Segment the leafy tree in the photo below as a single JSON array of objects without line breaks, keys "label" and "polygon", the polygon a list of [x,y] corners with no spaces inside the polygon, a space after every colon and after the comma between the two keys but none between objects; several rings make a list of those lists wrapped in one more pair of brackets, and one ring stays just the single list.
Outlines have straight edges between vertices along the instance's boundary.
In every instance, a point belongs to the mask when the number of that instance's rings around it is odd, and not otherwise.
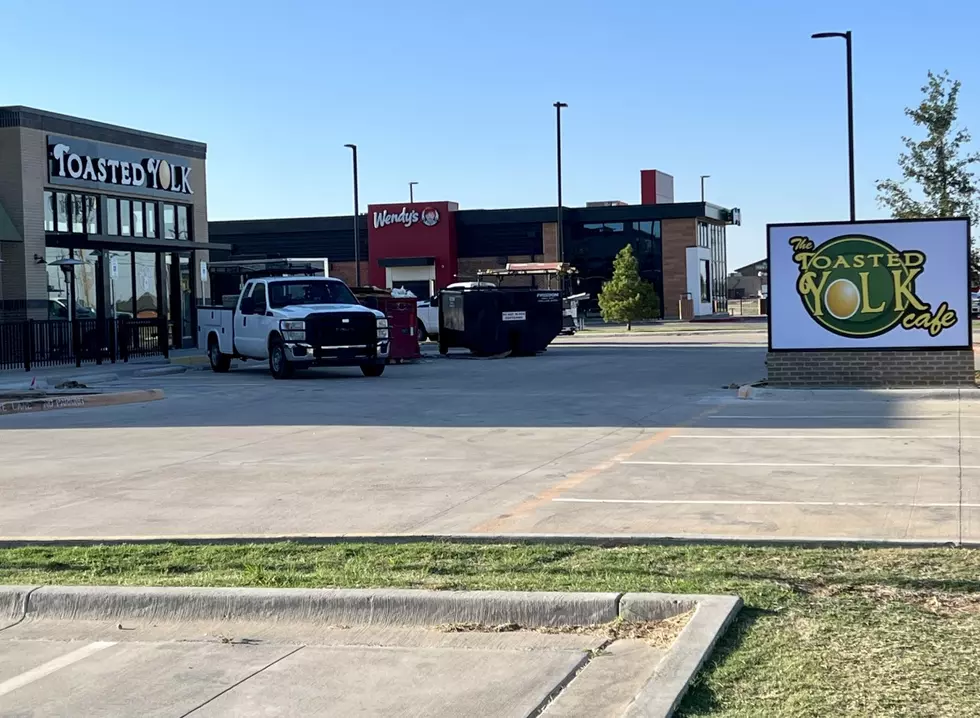
[{"label": "leafy tree", "polygon": [[[980,219],[980,191],[970,167],[980,162],[980,152],[965,152],[962,146],[970,144],[971,136],[965,127],[957,127],[958,97],[961,84],[958,80],[951,80],[948,71],[938,74],[929,71],[926,85],[921,88],[924,97],[918,106],[906,108],[905,113],[916,125],[925,129],[926,138],[918,141],[904,135],[902,140],[907,150],[899,156],[899,166],[902,172],[902,180],[879,180],[877,184],[879,206],[889,208],[895,218],[969,216],[975,225]],[[980,282],[980,253],[975,244],[971,249],[971,284],[976,287]],[[910,182],[918,191],[915,197],[909,186]]]},{"label": "leafy tree", "polygon": [[632,246],[626,245],[617,255],[615,259],[612,279],[605,283],[597,299],[604,322],[625,322],[629,331],[634,321],[659,317],[660,308],[658,296],[652,284],[640,277],[638,263],[633,253]]}]

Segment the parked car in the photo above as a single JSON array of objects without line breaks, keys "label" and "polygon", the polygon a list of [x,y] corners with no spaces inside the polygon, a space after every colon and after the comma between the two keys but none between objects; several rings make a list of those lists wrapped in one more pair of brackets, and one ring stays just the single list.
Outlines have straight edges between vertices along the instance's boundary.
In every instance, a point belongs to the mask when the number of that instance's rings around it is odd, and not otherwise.
[{"label": "parked car", "polygon": [[980,292],[972,292],[971,295],[971,315],[974,317],[980,317]]},{"label": "parked car", "polygon": [[340,280],[321,277],[292,277],[250,279],[240,293],[234,309],[219,307],[201,307],[198,312],[198,345],[207,348],[211,369],[216,372],[227,372],[233,358],[268,361],[271,374],[278,379],[289,378],[296,369],[318,366],[358,366],[366,377],[382,376],[388,356],[390,339],[388,321],[382,312],[360,305],[348,287]]}]

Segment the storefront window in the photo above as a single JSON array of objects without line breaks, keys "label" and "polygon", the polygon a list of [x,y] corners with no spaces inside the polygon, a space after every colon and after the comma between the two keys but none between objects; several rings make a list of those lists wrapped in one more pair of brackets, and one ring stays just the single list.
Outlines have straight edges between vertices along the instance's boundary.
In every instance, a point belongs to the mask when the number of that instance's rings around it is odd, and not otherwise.
[{"label": "storefront window", "polygon": [[709,260],[700,260],[699,264],[700,268],[700,301],[703,303],[707,303],[711,301],[710,279],[710,264]]},{"label": "storefront window", "polygon": [[152,202],[148,202],[145,206],[146,212],[146,236],[154,239],[157,235],[156,226],[156,204]]},{"label": "storefront window", "polygon": [[98,210],[98,197],[89,195],[85,197],[86,215],[86,232],[91,235],[99,233]]},{"label": "storefront window", "polygon": [[129,200],[119,200],[120,218],[120,234],[123,236],[131,236],[131,222],[132,218],[131,211],[131,204]]},{"label": "storefront window", "polygon": [[168,204],[163,204],[163,239],[177,239],[176,228],[176,224],[175,209],[174,205]]},{"label": "storefront window", "polygon": [[71,232],[79,234],[84,233],[84,204],[82,195],[74,193],[71,197]]},{"label": "storefront window", "polygon": [[183,205],[177,205],[177,239],[184,240],[190,240],[190,229],[188,221],[188,217],[187,206]]},{"label": "storefront window", "polygon": [[143,203],[139,201],[134,201],[132,204],[133,226],[133,237],[144,237],[144,229],[143,225],[144,221],[143,208]]},{"label": "storefront window", "polygon": [[114,260],[117,268],[118,276],[112,279],[110,289],[113,304],[117,318],[134,318],[133,295],[133,255],[129,252],[110,252],[110,259]]},{"label": "storefront window", "polygon": [[58,247],[46,247],[45,253],[48,301],[48,319],[69,319],[68,306],[69,299],[65,273],[53,262],[70,257],[70,250]]},{"label": "storefront window", "polygon": [[54,196],[52,192],[44,191],[44,228],[46,232],[55,232],[55,215]]},{"label": "storefront window", "polygon": [[75,257],[84,263],[75,267],[75,295],[76,317],[80,319],[95,318],[97,314],[98,298],[98,283],[97,278],[100,268],[101,252],[87,249],[77,249],[73,251]]},{"label": "storefront window", "polygon": [[157,291],[156,270],[157,255],[153,253],[134,252],[136,280],[136,318],[157,318],[159,309],[159,304]]},{"label": "storefront window", "polygon": [[118,201],[114,198],[108,198],[106,201],[106,230],[107,234],[115,236],[119,234],[118,221]]},{"label": "storefront window", "polygon": [[68,195],[64,193],[56,193],[56,210],[57,214],[56,231],[61,232],[69,232],[69,210]]}]

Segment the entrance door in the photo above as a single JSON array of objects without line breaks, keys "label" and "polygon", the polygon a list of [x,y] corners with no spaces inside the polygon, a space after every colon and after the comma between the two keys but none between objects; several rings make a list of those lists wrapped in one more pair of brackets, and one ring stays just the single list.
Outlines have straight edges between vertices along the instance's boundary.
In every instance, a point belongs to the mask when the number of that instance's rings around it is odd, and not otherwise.
[{"label": "entrance door", "polygon": [[165,294],[168,298],[168,327],[172,348],[190,348],[195,345],[194,318],[193,282],[191,272],[191,252],[165,254],[166,267],[164,274]]}]

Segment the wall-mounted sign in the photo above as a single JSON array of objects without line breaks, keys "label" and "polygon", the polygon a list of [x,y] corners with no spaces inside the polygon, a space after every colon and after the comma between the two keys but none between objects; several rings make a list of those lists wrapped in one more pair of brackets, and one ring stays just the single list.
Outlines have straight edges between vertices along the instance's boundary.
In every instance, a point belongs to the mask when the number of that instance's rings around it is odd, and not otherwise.
[{"label": "wall-mounted sign", "polygon": [[969,219],[951,219],[780,225],[768,226],[769,280],[770,350],[945,348],[962,348],[971,346],[969,306]]},{"label": "wall-mounted sign", "polygon": [[192,195],[192,169],[186,159],[160,156],[129,148],[64,137],[48,136],[49,183],[79,186],[104,185],[118,186],[126,192],[141,194],[171,195],[175,194]]},{"label": "wall-mounted sign", "polygon": [[421,212],[403,207],[400,212],[394,213],[387,210],[373,212],[373,220],[375,229],[397,224],[408,227],[420,222],[425,226],[430,227],[437,225],[440,219],[439,211],[432,207],[425,207]]}]

